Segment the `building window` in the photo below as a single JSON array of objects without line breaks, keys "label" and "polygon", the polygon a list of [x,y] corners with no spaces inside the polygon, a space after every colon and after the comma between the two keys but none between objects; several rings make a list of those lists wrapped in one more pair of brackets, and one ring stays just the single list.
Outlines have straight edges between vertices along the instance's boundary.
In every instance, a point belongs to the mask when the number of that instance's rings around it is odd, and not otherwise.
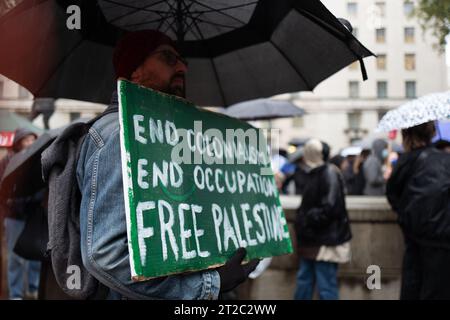
[{"label": "building window", "polygon": [[383,99],[387,98],[388,94],[387,89],[387,82],[385,81],[378,81],[377,84],[377,98]]},{"label": "building window", "polygon": [[295,128],[302,128],[304,125],[304,118],[302,117],[296,117],[292,118],[292,126]]},{"label": "building window", "polygon": [[415,41],[415,31],[414,27],[408,27],[404,28],[404,39],[405,43],[414,43]]},{"label": "building window", "polygon": [[406,98],[410,98],[411,99],[416,98],[416,81],[406,81],[405,85],[406,93]]},{"label": "building window", "polygon": [[383,109],[381,109],[377,111],[378,119],[378,121],[382,121],[381,120],[388,111],[389,110]]},{"label": "building window", "polygon": [[349,84],[349,97],[352,98],[358,98],[359,96],[359,82],[357,81],[350,81]]},{"label": "building window", "polygon": [[378,13],[380,17],[385,17],[386,11],[386,9],[385,2],[376,2],[375,5],[377,9]]},{"label": "building window", "polygon": [[404,10],[404,14],[409,17],[413,13],[414,7],[414,3],[411,1],[405,1],[403,5]]},{"label": "building window", "polygon": [[353,112],[349,112],[347,115],[348,119],[348,123],[349,129],[354,130],[356,130],[360,128],[361,126],[361,112],[357,111]]},{"label": "building window", "polygon": [[377,28],[376,31],[376,42],[379,43],[385,43],[386,41],[386,29],[384,28]]},{"label": "building window", "polygon": [[69,117],[70,115],[70,122],[74,121],[80,118],[81,117],[81,113],[79,112],[70,112]]},{"label": "building window", "polygon": [[405,70],[410,71],[412,71],[416,69],[416,63],[415,54],[405,54],[404,64],[405,66]]},{"label": "building window", "polygon": [[25,88],[21,86],[19,86],[19,99],[30,99],[31,97],[31,95],[29,91]]},{"label": "building window", "polygon": [[348,2],[347,5],[347,11],[349,15],[353,15],[353,16],[357,15],[358,6],[356,2]]},{"label": "building window", "polygon": [[387,62],[386,54],[378,54],[376,60],[377,69],[380,70],[386,70],[386,66]]}]

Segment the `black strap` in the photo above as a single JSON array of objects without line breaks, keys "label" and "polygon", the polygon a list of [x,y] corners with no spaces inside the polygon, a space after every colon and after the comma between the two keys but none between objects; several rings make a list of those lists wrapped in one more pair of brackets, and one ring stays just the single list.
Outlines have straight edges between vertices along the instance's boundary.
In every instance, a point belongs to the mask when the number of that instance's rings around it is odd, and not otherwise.
[{"label": "black strap", "polygon": [[352,36],[348,38],[347,39],[347,43],[349,48],[356,56],[357,57],[360,64],[361,74],[362,72],[363,81],[366,81],[368,78],[367,71],[364,63],[362,54],[361,49],[357,41],[357,39]]},{"label": "black strap", "polygon": [[366,81],[368,78],[367,71],[365,67],[365,65],[362,57],[358,57],[360,58],[358,59],[360,64],[361,71],[363,79],[363,81]]}]

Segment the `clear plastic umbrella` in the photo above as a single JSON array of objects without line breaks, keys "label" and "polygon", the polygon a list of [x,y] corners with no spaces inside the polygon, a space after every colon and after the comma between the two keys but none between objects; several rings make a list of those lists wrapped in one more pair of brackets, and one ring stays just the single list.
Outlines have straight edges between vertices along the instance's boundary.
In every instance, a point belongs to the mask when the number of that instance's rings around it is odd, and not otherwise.
[{"label": "clear plastic umbrella", "polygon": [[409,128],[415,126],[431,121],[445,119],[450,117],[450,91],[437,93],[426,95],[418,99],[416,99],[402,105],[398,108],[387,112],[378,124],[377,131],[388,132],[393,130]]}]

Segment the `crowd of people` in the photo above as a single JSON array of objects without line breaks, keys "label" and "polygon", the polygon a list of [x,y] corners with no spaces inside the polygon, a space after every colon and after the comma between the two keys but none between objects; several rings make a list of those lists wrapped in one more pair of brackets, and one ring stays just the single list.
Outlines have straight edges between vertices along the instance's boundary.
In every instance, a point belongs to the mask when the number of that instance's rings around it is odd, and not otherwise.
[{"label": "crowd of people", "polygon": [[[386,194],[386,185],[392,173],[393,168],[401,155],[405,153],[405,149],[389,139],[377,138],[373,140],[371,147],[355,148],[356,152],[349,154],[342,152],[329,157],[330,147],[327,143],[322,141],[328,161],[339,169],[343,177],[346,195],[383,196]],[[302,195],[308,176],[307,174],[308,168],[305,164],[304,155],[304,145],[297,146],[297,149],[289,155],[285,149],[280,149],[278,154],[273,159],[274,166],[273,167],[280,190],[280,194],[291,195]],[[444,139],[440,139],[431,144],[436,148],[445,152],[450,152],[450,142]]]},{"label": "crowd of people", "polygon": [[316,139],[310,139],[289,156],[282,151],[273,163],[279,164],[278,170],[274,168],[277,183],[281,193],[302,195],[302,202],[297,211],[296,230],[298,251],[300,259],[295,299],[312,299],[315,285],[320,299],[338,299],[337,270],[338,264],[349,262],[351,258],[350,238],[352,238],[344,195],[386,196],[392,208],[398,215],[399,224],[403,232],[405,241],[405,250],[402,271],[401,299],[450,299],[450,279],[446,272],[450,265],[450,142],[444,139],[433,142],[436,134],[435,123],[431,121],[423,124],[402,130],[402,148],[394,151],[391,142],[381,139],[374,139],[371,150],[362,149],[360,153],[344,156],[338,154],[330,159],[330,148],[327,143]]}]

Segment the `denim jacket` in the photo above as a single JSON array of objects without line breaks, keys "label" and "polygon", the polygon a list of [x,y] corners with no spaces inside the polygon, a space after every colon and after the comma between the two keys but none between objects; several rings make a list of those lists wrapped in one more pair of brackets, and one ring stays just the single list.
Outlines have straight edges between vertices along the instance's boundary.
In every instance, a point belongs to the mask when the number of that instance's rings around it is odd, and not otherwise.
[{"label": "denim jacket", "polygon": [[136,299],[218,299],[220,284],[220,278],[218,272],[213,270],[163,277],[141,282],[132,282],[131,276],[127,238],[126,222],[122,178],[118,112],[105,115],[93,124],[82,145],[77,165],[77,178],[82,197],[80,211],[80,228],[82,259],[87,270],[101,282],[112,290],[127,298]]}]

